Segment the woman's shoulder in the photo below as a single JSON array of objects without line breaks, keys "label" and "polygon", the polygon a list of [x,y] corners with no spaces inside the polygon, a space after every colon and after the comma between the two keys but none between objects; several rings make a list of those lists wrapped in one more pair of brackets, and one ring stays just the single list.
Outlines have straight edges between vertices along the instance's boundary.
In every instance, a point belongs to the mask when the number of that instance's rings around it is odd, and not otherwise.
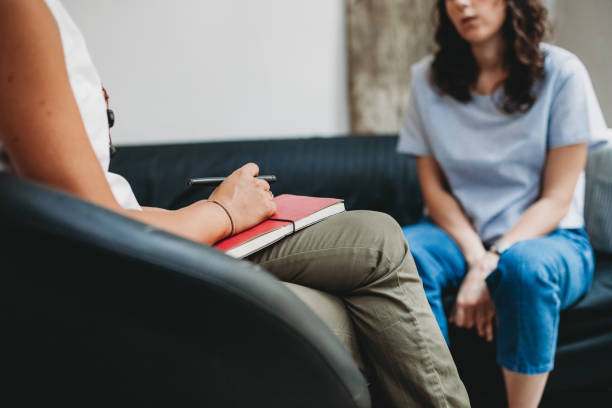
[{"label": "woman's shoulder", "polygon": [[433,59],[433,55],[427,55],[411,66],[411,80],[413,89],[432,89],[432,85],[430,79],[431,66]]},{"label": "woman's shoulder", "polygon": [[558,46],[547,43],[542,43],[540,46],[545,53],[545,74],[550,78],[555,80],[555,82],[562,83],[574,76],[588,76],[586,68],[578,56],[567,50]]},{"label": "woman's shoulder", "polygon": [[428,76],[433,60],[433,55],[428,54],[415,63],[411,67],[411,73],[414,77],[415,75],[420,76]]}]

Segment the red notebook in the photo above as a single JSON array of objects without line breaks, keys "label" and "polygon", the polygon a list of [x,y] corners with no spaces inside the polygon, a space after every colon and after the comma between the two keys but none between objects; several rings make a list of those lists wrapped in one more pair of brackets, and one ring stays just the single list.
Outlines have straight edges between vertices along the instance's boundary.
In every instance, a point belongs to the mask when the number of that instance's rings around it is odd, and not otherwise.
[{"label": "red notebook", "polygon": [[282,194],[274,198],[278,211],[270,218],[251,228],[233,236],[220,241],[213,246],[218,249],[235,258],[243,258],[278,241],[288,235],[331,216],[345,211],[343,200],[339,199]]}]

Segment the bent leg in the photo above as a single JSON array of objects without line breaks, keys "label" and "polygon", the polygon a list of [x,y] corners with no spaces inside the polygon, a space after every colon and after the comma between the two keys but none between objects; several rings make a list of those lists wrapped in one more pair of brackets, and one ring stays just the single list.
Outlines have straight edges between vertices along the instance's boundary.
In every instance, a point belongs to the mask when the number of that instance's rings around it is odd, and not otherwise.
[{"label": "bent leg", "polygon": [[593,255],[588,239],[582,230],[558,230],[545,237],[519,242],[501,255],[498,268],[487,277],[487,284],[495,305],[499,323],[497,349],[498,362],[506,369],[523,374],[537,374],[552,371],[556,346],[560,311],[576,302],[589,288],[593,273]]},{"label": "bent leg", "polygon": [[497,269],[486,279],[489,290],[495,303],[498,319],[497,360],[502,367],[507,391],[509,407],[538,407],[549,373],[553,368],[557,340],[560,311],[576,302],[589,288],[593,273],[593,254],[586,234],[581,230],[558,230],[546,237],[520,242],[502,254]]},{"label": "bent leg", "polygon": [[271,247],[252,256],[248,259],[257,263],[282,280],[320,289],[342,298],[352,319],[364,353],[374,369],[374,374],[389,400],[397,407],[413,406],[458,407],[469,406],[468,397],[426,298],[407,244],[397,223],[386,214],[364,211],[355,211],[341,214],[301,231]]},{"label": "bent leg", "polygon": [[460,249],[446,232],[429,221],[423,221],[417,224],[408,226],[402,228],[404,235],[410,246],[410,250],[416,264],[429,303],[447,343],[449,344],[447,319],[445,315],[442,295],[444,290],[449,287],[458,288],[461,281],[466,273],[466,264]]}]

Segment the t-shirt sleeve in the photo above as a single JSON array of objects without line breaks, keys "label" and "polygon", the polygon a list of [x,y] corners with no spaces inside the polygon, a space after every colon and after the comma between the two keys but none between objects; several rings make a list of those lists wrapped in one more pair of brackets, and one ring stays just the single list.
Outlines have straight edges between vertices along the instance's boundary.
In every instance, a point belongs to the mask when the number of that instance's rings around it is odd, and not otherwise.
[{"label": "t-shirt sleeve", "polygon": [[588,142],[590,150],[606,144],[609,138],[606,123],[586,68],[576,57],[565,64],[559,89],[553,100],[551,109],[548,140],[548,148],[552,148],[584,142]]},{"label": "t-shirt sleeve", "polygon": [[420,156],[427,156],[432,154],[428,143],[420,114],[419,115],[416,99],[416,90],[413,84],[411,89],[400,130],[397,150],[398,152]]}]

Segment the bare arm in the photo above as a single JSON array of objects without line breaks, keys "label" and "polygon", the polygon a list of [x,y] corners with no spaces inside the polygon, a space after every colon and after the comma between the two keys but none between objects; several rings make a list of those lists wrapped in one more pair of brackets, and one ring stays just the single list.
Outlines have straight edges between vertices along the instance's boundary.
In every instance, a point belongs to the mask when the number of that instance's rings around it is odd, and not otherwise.
[{"label": "bare arm", "polygon": [[484,255],[485,249],[479,237],[469,221],[460,205],[450,192],[443,172],[433,156],[419,156],[417,160],[418,175],[426,207],[431,217],[437,225],[449,234],[457,244],[469,265],[473,264]]},{"label": "bare arm", "polygon": [[417,157],[417,169],[426,207],[435,223],[450,235],[459,247],[466,261],[468,271],[460,287],[449,321],[460,327],[471,328],[476,325],[479,334],[491,342],[493,335],[492,320],[495,314],[494,307],[483,280],[491,270],[491,264],[496,264],[497,260],[494,255],[487,253],[478,235],[471,224],[460,205],[452,195],[445,177],[437,161],[431,156]]},{"label": "bare arm", "polygon": [[[460,327],[470,328],[476,326],[478,333],[489,341],[493,340],[493,327],[492,320],[495,314],[493,304],[484,281],[487,275],[496,268],[499,256],[485,251],[477,235],[457,202],[448,191],[443,174],[434,159],[429,157],[420,157],[418,163],[419,175],[427,207],[434,221],[450,235],[458,244],[468,263],[468,272],[461,285],[454,308],[449,319]],[[577,180],[586,163],[587,149],[586,143],[556,148],[549,150],[543,176],[541,196],[522,216],[514,227],[500,240],[510,244],[523,240],[546,235],[555,229],[562,218],[567,214],[573,195]]]},{"label": "bare arm", "polygon": [[[114,197],[88,138],[68,79],[60,35],[54,19],[43,0],[1,0],[0,5],[0,104],[0,138],[18,175],[70,193],[112,210],[188,238],[210,244],[227,235],[230,230],[230,222],[224,211],[214,203],[200,202],[176,211],[157,210],[129,211],[119,206]],[[248,228],[274,212],[275,206],[268,193],[269,185],[252,177],[258,173],[257,165],[249,164],[234,173],[210,196],[225,204],[235,217],[237,231]]]},{"label": "bare arm", "polygon": [[511,244],[524,240],[544,236],[556,229],[560,221],[567,213],[570,207],[577,181],[586,164],[587,154],[587,143],[572,145],[549,149],[543,175],[541,196],[521,217],[517,223],[500,241]]}]

